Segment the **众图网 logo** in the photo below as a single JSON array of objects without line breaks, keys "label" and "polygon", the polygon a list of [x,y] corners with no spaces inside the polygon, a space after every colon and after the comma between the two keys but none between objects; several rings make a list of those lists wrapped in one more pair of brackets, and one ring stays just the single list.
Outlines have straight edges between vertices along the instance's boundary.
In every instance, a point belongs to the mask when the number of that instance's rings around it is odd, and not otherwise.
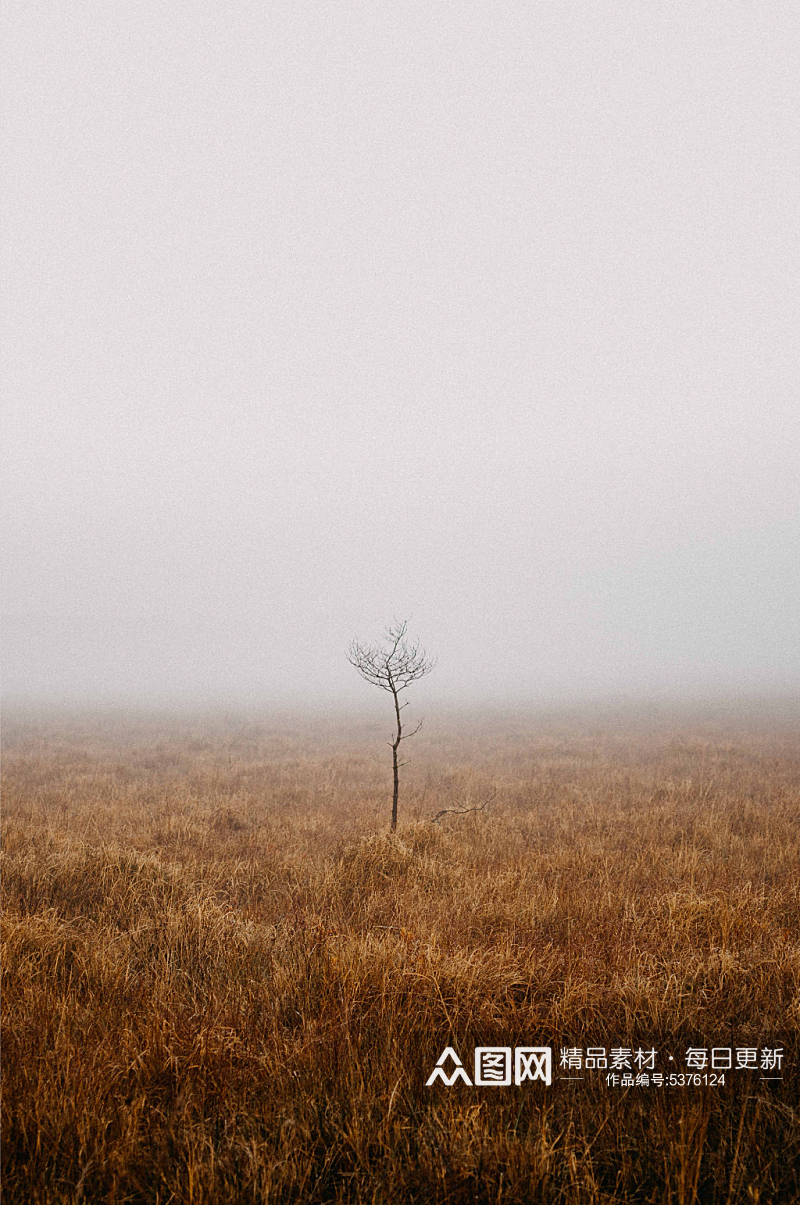
[{"label": "\u4f17\u56fe\u7f51 logo", "polygon": [[474,1082],[469,1076],[455,1050],[448,1045],[439,1058],[435,1067],[425,1085],[430,1086],[439,1079],[448,1087],[459,1081],[471,1086],[500,1086],[521,1085],[526,1082],[539,1081],[549,1086],[552,1081],[552,1057],[550,1048],[518,1047],[513,1050],[509,1047],[475,1047],[474,1068]]}]

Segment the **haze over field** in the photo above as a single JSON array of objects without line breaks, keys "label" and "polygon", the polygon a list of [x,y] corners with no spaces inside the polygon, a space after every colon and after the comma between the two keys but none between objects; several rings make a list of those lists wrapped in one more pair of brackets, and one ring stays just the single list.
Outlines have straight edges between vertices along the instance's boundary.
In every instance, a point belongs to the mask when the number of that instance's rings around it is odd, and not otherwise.
[{"label": "haze over field", "polygon": [[4,440],[5,695],[42,701],[346,702],[370,695],[344,657],[351,636],[374,637],[394,615],[407,616],[439,666],[418,694],[478,701],[793,690],[800,678],[800,437],[796,195],[799,12],[796,4],[441,4],[88,3],[4,6],[5,215]]}]

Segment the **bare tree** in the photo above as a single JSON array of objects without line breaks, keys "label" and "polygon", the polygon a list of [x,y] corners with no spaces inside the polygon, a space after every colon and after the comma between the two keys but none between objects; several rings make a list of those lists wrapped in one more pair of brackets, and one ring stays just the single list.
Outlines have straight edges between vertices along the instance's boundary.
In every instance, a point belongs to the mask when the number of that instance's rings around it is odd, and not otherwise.
[{"label": "bare tree", "polygon": [[382,643],[375,645],[365,644],[355,639],[351,642],[348,659],[366,681],[391,693],[395,710],[396,728],[391,741],[393,768],[393,794],[391,832],[396,831],[399,790],[399,768],[403,763],[399,761],[398,753],[400,742],[414,735],[420,730],[422,720],[411,732],[403,732],[402,713],[409,701],[400,702],[400,695],[409,685],[425,676],[435,667],[435,661],[429,659],[417,641],[411,641],[407,635],[408,620],[396,621],[386,629]]}]

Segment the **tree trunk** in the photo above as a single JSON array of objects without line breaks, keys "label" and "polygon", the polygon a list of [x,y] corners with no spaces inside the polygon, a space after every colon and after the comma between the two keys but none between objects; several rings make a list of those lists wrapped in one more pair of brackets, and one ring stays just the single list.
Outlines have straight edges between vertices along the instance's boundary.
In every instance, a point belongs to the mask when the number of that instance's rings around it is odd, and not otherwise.
[{"label": "tree trunk", "polygon": [[393,744],[392,748],[393,752],[393,797],[391,827],[391,831],[394,832],[397,826],[397,819],[399,788],[399,774],[397,745]]},{"label": "tree trunk", "polygon": [[402,738],[402,726],[398,693],[390,676],[389,681],[393,696],[396,716],[397,731],[392,745],[393,759],[393,803],[392,807],[391,832],[396,832],[399,790],[399,775],[398,752],[400,742]]}]

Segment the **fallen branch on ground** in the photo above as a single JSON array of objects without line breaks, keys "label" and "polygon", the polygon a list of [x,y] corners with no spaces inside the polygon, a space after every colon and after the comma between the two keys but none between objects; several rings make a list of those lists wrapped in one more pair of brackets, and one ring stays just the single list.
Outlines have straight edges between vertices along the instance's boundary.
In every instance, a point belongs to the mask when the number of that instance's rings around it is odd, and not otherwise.
[{"label": "fallen branch on ground", "polygon": [[460,815],[482,811],[496,796],[496,789],[490,797],[481,804],[473,807],[462,809],[444,809],[438,812],[434,817],[430,818],[429,823],[438,823],[441,817],[449,814]]}]

